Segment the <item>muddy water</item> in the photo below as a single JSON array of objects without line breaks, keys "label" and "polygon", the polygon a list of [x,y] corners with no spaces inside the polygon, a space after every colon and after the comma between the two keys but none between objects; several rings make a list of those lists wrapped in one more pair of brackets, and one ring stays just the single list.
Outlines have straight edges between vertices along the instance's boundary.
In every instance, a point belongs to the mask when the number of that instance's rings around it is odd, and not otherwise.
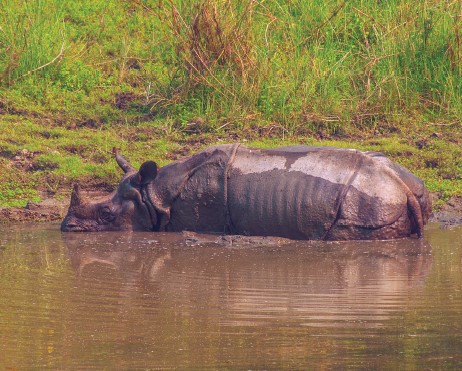
[{"label": "muddy water", "polygon": [[110,370],[161,369],[327,369],[335,368],[376,369],[450,369],[462,367],[462,226],[443,231],[437,224],[428,227],[424,241],[406,240],[387,242],[314,243],[299,242],[280,245],[271,241],[216,244],[210,236],[189,237],[179,234],[61,234],[56,225],[24,226],[0,226],[0,370],[49,369],[106,369]]}]

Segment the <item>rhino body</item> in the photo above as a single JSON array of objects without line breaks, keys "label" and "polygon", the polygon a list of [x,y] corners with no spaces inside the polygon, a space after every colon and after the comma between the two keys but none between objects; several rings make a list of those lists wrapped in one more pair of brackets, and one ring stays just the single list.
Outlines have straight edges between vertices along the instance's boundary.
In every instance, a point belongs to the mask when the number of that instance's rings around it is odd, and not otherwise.
[{"label": "rhino body", "polygon": [[208,148],[188,158],[174,162],[159,169],[153,161],[145,162],[137,172],[120,154],[115,155],[125,174],[117,190],[106,198],[92,202],[82,200],[77,187],[74,189],[68,214],[62,223],[62,231],[142,230],[161,231],[188,231],[263,236],[276,236],[295,239],[330,240],[374,239],[389,239],[405,237],[415,234],[420,237],[431,210],[429,194],[421,180],[399,165],[392,162],[381,153],[326,147],[295,146],[272,149],[256,149],[237,144],[226,144]]}]

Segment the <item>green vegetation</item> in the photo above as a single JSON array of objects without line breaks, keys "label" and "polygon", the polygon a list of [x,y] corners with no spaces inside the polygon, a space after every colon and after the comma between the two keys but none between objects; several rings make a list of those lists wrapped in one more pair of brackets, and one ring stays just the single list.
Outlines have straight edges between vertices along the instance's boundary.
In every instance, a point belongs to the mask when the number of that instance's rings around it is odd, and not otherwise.
[{"label": "green vegetation", "polygon": [[0,14],[0,206],[16,206],[41,197],[41,192],[58,193],[77,180],[96,186],[109,186],[118,180],[118,172],[111,158],[112,147],[119,147],[135,164],[152,157],[163,164],[205,145],[222,141],[246,141],[255,145],[298,143],[347,146],[383,151],[421,177],[442,202],[462,194],[462,2],[437,0],[343,1],[278,1],[222,0],[172,1],[134,0],[117,1],[3,0]]}]

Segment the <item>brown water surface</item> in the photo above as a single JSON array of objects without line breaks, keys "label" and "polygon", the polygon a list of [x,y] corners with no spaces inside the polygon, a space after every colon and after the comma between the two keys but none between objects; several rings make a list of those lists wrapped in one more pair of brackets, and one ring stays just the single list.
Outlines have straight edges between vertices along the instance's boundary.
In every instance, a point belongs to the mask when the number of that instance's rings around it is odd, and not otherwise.
[{"label": "brown water surface", "polygon": [[0,370],[48,369],[111,370],[160,369],[319,369],[343,368],[368,369],[462,369],[462,227],[444,230],[435,224],[427,228],[424,241],[412,239],[383,242],[344,242],[340,243],[296,242],[279,245],[269,242],[219,245],[213,242],[215,237],[186,238],[184,234],[122,233],[91,233],[61,234],[57,225],[1,225],[0,231]]}]

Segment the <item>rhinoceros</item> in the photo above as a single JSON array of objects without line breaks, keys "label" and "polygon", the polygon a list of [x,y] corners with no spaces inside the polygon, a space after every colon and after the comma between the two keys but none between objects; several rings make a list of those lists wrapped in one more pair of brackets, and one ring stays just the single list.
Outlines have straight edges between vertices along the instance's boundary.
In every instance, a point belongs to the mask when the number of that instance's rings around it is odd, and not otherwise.
[{"label": "rhinoceros", "polygon": [[379,152],[363,151],[330,147],[292,146],[269,149],[257,149],[238,144],[223,144],[207,148],[191,156],[159,168],[154,161],[145,161],[137,171],[119,152],[115,152],[116,161],[125,173],[116,191],[104,198],[94,201],[87,201],[82,198],[78,185],[74,186],[68,213],[61,225],[61,231],[107,231],[122,230],[145,231],[187,231],[258,236],[274,236],[292,239],[319,240],[390,239],[423,235],[423,229],[431,211],[431,203],[428,191],[421,180]]}]

